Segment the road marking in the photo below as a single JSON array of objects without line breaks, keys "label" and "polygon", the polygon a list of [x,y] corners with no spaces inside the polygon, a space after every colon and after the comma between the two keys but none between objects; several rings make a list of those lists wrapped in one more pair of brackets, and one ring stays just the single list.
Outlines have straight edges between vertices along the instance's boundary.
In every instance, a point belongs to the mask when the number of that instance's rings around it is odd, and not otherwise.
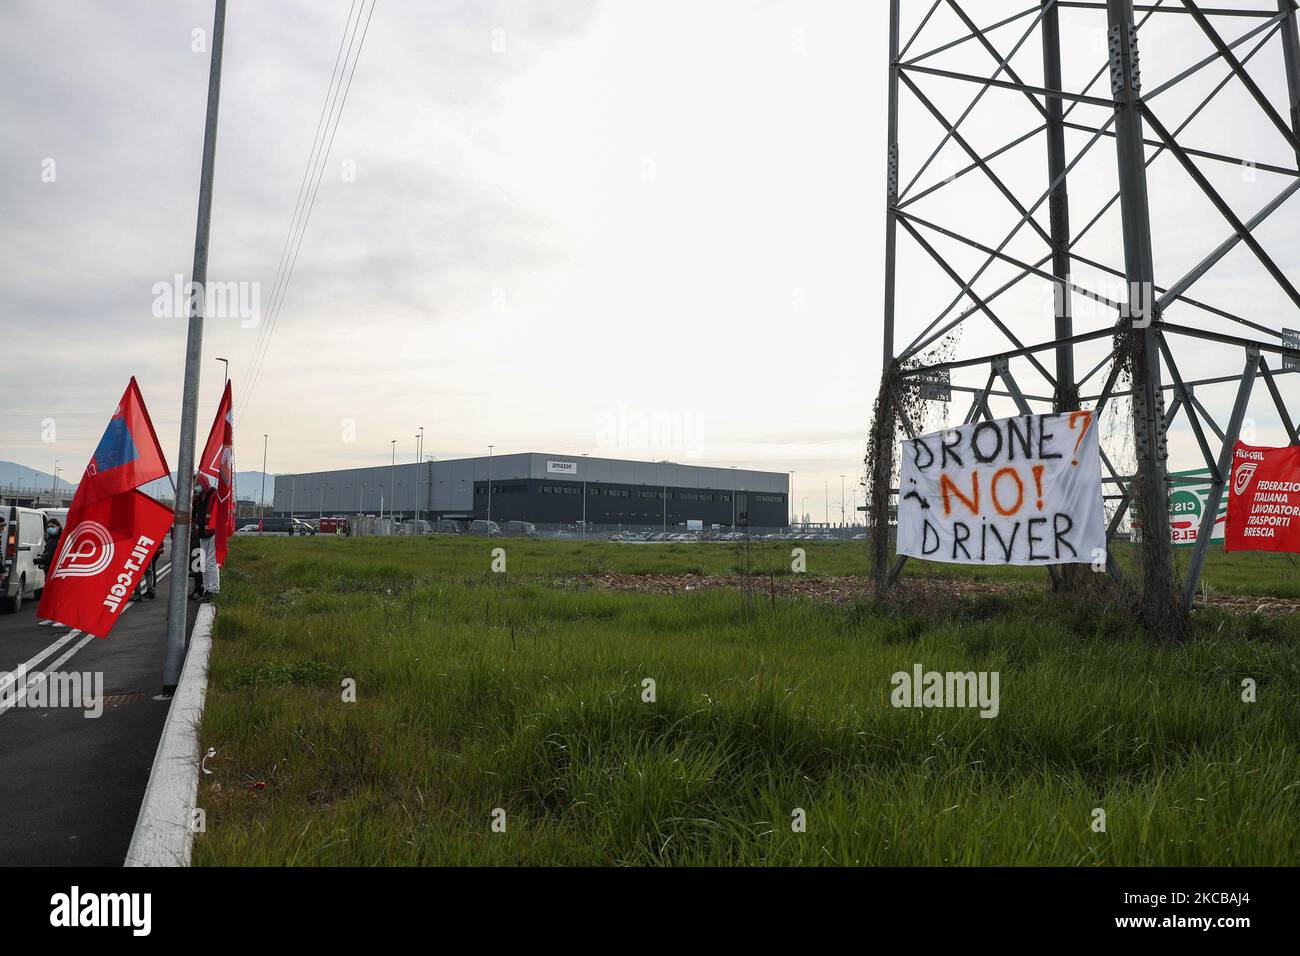
[{"label": "road marking", "polygon": [[[0,704],[0,716],[15,707],[25,698],[29,689],[44,678],[50,672],[58,668],[94,639],[94,635],[87,634],[70,650],[66,652],[46,668],[40,665],[43,661],[83,633],[78,629],[72,629],[56,641],[28,661],[16,672],[5,675],[4,680],[0,680],[0,694],[4,693],[14,681],[18,673],[26,674],[36,670],[7,704]],[[169,572],[172,567],[170,563],[157,571],[156,581],[161,581]],[[138,600],[131,600],[123,609],[122,614],[136,604]]]},{"label": "road marking", "polygon": [[43,660],[75,638],[81,631],[73,629],[18,668],[15,672],[7,674],[0,681],[0,692],[14,682],[18,673],[28,673],[37,668]]}]

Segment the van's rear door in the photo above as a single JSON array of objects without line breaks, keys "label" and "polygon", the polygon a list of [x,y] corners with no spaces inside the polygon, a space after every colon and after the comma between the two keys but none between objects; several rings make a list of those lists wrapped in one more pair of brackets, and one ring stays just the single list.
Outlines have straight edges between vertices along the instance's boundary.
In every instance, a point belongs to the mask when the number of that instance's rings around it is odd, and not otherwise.
[{"label": "van's rear door", "polygon": [[0,507],[0,514],[4,519],[3,536],[0,540],[0,591],[7,594],[11,573],[17,562],[18,546],[18,510],[16,506]]}]

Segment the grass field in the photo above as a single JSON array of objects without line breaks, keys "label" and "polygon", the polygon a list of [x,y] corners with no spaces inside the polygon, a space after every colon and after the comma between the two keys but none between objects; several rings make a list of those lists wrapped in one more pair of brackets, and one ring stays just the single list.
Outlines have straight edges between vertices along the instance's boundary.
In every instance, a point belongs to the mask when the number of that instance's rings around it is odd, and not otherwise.
[{"label": "grass field", "polygon": [[[1300,853],[1300,632],[1295,616],[1233,616],[1215,608],[1197,613],[1196,639],[1181,647],[1155,646],[1116,608],[1045,594],[1042,572],[912,564],[908,574],[1019,582],[1019,589],[907,613],[866,603],[771,598],[766,590],[706,589],[678,595],[614,592],[587,586],[594,572],[788,575],[791,545],[645,545],[469,539],[238,540],[223,578],[201,745],[216,749],[198,795],[208,826],[194,847],[198,864],[1059,864],[1293,864]],[[920,663],[926,670],[999,672],[1000,714],[987,720],[972,709],[908,709],[891,707],[891,675]],[[1300,576],[1285,558],[1213,555],[1206,570],[1211,593],[1294,596]],[[861,544],[805,544],[810,576],[861,574],[865,559]],[[488,570],[495,546],[507,548],[507,574]],[[1242,702],[1243,678],[1257,682],[1257,702]],[[340,684],[356,681],[356,703],[343,702]],[[1096,809],[1105,810],[1105,832],[1093,831]],[[791,827],[801,809],[807,830]]]}]

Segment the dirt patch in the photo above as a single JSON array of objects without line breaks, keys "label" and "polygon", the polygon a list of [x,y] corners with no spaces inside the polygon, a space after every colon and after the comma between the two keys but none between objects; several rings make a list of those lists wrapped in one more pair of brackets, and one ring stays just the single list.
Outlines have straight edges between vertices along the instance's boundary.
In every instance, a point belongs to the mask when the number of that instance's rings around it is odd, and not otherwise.
[{"label": "dirt patch", "polygon": [[1279,615],[1300,613],[1300,599],[1263,596],[1232,595],[1210,597],[1209,605],[1236,613],[1246,614],[1257,613],[1267,615]]},{"label": "dirt patch", "polygon": [[[849,576],[816,577],[673,574],[631,574],[606,571],[584,575],[569,581],[572,586],[602,590],[678,595],[710,589],[729,589],[746,591],[767,596],[808,598],[835,602],[849,602],[869,599],[873,591],[869,579]],[[1047,591],[1047,580],[1040,585],[1006,582],[988,582],[911,578],[898,582],[892,601],[905,608],[959,604],[975,599]],[[1235,595],[1210,597],[1209,605],[1235,613],[1275,615],[1300,613],[1300,599]]]},{"label": "dirt patch", "polygon": [[[841,602],[848,602],[869,597],[872,589],[868,579],[848,576],[826,577],[758,576],[678,574],[627,574],[612,572],[598,572],[573,580],[577,586],[597,589],[667,594],[681,594],[708,589],[726,588],[782,597],[801,597]],[[899,591],[917,599],[930,596],[951,601],[993,594],[1004,595],[1035,590],[1032,586],[997,582],[931,581],[910,580],[899,585]]]}]

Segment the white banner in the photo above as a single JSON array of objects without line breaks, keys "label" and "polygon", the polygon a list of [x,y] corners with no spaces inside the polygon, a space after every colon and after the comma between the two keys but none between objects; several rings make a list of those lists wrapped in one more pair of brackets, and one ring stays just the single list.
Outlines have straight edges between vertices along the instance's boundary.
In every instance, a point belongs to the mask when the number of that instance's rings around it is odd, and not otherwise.
[{"label": "white banner", "polygon": [[572,462],[547,460],[547,472],[552,474],[573,475],[577,475],[577,462]]},{"label": "white banner", "polygon": [[897,553],[947,563],[1035,565],[1090,563],[1105,555],[1106,548],[1098,443],[1091,410],[1057,414],[1027,415],[966,425],[903,442],[898,514]]}]

